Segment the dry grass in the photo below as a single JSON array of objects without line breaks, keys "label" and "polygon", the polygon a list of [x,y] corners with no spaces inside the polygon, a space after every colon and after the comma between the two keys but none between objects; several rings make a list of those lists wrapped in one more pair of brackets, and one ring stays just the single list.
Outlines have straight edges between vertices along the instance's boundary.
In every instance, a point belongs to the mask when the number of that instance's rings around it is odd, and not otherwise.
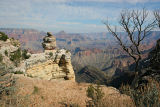
[{"label": "dry grass", "polygon": [[122,93],[123,93],[127,95],[131,96],[131,97],[134,101],[137,106],[140,107],[160,107],[160,86],[159,82],[158,82],[153,79],[148,79],[148,83],[146,84],[144,84],[136,89],[132,89],[129,85],[122,85],[120,89]]},{"label": "dry grass", "polygon": [[[90,100],[86,95],[86,91],[88,87],[91,84],[81,83],[79,84],[72,81],[54,80],[50,81],[32,78],[22,76],[24,75],[18,75],[15,76],[18,77],[16,84],[16,85],[18,88],[18,89],[17,93],[15,93],[17,96],[17,101],[18,105],[22,105],[23,107],[27,106],[32,107],[65,107],[65,104],[77,105],[77,107],[78,107],[78,104],[81,107],[85,107],[88,100]],[[105,95],[103,100],[102,101],[103,107],[134,107],[133,103],[129,96],[124,95],[120,94],[118,90],[114,89],[116,88],[102,86],[102,89]]]}]

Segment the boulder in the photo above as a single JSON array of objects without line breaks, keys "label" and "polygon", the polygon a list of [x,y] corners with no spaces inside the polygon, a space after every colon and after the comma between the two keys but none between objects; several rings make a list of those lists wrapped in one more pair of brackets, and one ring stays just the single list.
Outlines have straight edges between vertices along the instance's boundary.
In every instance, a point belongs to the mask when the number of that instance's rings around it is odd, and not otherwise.
[{"label": "boulder", "polygon": [[43,42],[42,45],[45,51],[46,50],[52,50],[56,48],[56,38],[49,32],[47,32],[47,36],[43,38]]}]

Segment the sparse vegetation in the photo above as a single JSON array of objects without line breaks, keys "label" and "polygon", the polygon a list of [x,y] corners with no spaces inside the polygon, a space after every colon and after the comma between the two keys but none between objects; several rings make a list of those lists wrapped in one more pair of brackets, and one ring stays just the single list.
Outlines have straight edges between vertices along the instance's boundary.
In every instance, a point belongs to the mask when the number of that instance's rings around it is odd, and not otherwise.
[{"label": "sparse vegetation", "polygon": [[6,104],[10,104],[10,100],[8,99],[9,100],[4,100],[5,97],[5,99],[11,97],[15,90],[16,89],[14,83],[15,85],[15,79],[12,74],[9,74],[7,69],[4,64],[0,63],[0,106],[3,106],[5,103],[5,107],[8,105]]},{"label": "sparse vegetation", "polygon": [[28,77],[33,78],[33,76],[31,75],[27,75]]},{"label": "sparse vegetation", "polygon": [[70,106],[71,107],[81,107],[79,105],[75,103],[71,103]]},{"label": "sparse vegetation", "polygon": [[0,62],[4,61],[3,60],[3,57],[1,53],[0,55]]},{"label": "sparse vegetation", "polygon": [[9,51],[5,50],[5,55],[8,56],[8,52]]},{"label": "sparse vegetation", "polygon": [[13,46],[17,47],[18,44],[15,42],[11,43],[13,44]]},{"label": "sparse vegetation", "polygon": [[22,52],[22,58],[25,59],[29,59],[30,57],[31,56],[26,53],[28,53],[26,49],[25,48]]},{"label": "sparse vegetation", "polygon": [[10,60],[14,62],[15,66],[18,66],[20,62],[22,55],[21,54],[21,50],[19,48],[18,50],[10,54]]},{"label": "sparse vegetation", "polygon": [[[11,101],[10,106],[13,107],[21,106],[22,107],[32,106],[43,107],[87,107],[91,107],[91,106],[87,106],[86,100],[90,100],[86,95],[86,90],[88,86],[86,83],[77,85],[77,83],[71,82],[48,81],[39,79],[31,79],[27,77],[20,76],[14,75],[18,78],[16,82],[17,90],[13,95],[13,97],[4,99],[1,99],[5,102]],[[103,91],[105,96],[99,102],[99,106],[97,107],[134,107],[130,99],[128,100],[129,97],[124,96],[117,93],[112,89],[106,88],[108,87],[103,87]],[[91,101],[92,107],[96,107],[92,101]],[[92,86],[96,89],[96,85]],[[82,88],[82,90],[79,90],[79,88]],[[101,86],[100,89],[102,88]]]},{"label": "sparse vegetation", "polygon": [[32,94],[37,94],[39,92],[39,88],[36,86],[34,86],[34,90],[33,90]]},{"label": "sparse vegetation", "polygon": [[8,38],[8,37],[5,33],[1,32],[0,33],[0,40],[6,41]]},{"label": "sparse vegetation", "polygon": [[139,89],[134,89],[132,88],[128,85],[122,85],[120,89],[120,91],[124,94],[129,95],[134,101],[137,107],[159,107],[160,105],[160,84],[156,81],[152,79],[150,79],[148,83],[149,84],[144,85],[140,87],[137,88]]},{"label": "sparse vegetation", "polygon": [[44,96],[41,96],[41,99],[45,100]]},{"label": "sparse vegetation", "polygon": [[51,53],[50,51],[49,56],[52,57],[53,55],[52,51]]},{"label": "sparse vegetation", "polygon": [[22,74],[24,73],[20,71],[16,71],[16,72],[13,73],[15,74]]},{"label": "sparse vegetation", "polygon": [[91,98],[91,101],[89,101],[89,105],[95,104],[93,105],[96,107],[100,107],[100,103],[103,97],[104,97],[104,93],[103,93],[101,88],[100,85],[95,85],[97,86],[90,85],[87,90],[87,97]]},{"label": "sparse vegetation", "polygon": [[13,38],[9,38],[12,45],[16,47],[19,47],[20,46],[20,42],[12,37]]},{"label": "sparse vegetation", "polygon": [[71,51],[67,50],[66,49],[66,53],[69,53]]},{"label": "sparse vegetation", "polygon": [[[12,76],[12,74],[7,74],[8,72],[4,70],[0,70],[0,79],[1,83],[0,88],[0,96],[3,92],[4,93],[8,95],[10,92],[9,92],[11,89],[15,81]],[[5,69],[5,67],[2,68],[1,66],[1,69]]]},{"label": "sparse vegetation", "polygon": [[80,107],[79,104],[75,103],[71,103],[70,101],[70,103],[64,102],[60,102],[61,105],[65,107]]}]

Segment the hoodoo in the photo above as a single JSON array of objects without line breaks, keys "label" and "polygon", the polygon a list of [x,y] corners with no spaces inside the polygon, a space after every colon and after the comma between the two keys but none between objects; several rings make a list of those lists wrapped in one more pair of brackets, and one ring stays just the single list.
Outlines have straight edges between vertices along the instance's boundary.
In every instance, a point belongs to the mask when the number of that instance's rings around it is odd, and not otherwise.
[{"label": "hoodoo", "polygon": [[26,65],[26,72],[27,76],[35,77],[43,79],[51,80],[52,79],[58,79],[71,80],[75,81],[75,76],[71,62],[71,54],[68,50],[60,49],[56,48],[56,39],[52,34],[48,32],[47,34],[48,35],[44,37],[42,45],[44,49],[44,52],[42,53],[35,54],[31,54],[31,57],[25,61]]},{"label": "hoodoo", "polygon": [[42,45],[45,51],[50,51],[48,52],[55,50],[56,48],[56,38],[49,32],[47,32],[47,37],[46,35],[43,39],[43,41]]}]

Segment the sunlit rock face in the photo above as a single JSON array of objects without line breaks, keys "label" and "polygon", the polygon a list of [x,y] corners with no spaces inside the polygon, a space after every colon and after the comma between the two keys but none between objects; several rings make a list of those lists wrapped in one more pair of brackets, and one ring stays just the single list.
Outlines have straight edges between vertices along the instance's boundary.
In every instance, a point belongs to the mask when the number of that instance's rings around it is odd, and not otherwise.
[{"label": "sunlit rock face", "polygon": [[26,72],[27,76],[40,78],[43,79],[51,80],[52,79],[58,79],[71,80],[75,81],[75,76],[71,62],[71,53],[69,51],[62,49],[57,49],[56,46],[56,39],[52,34],[48,32],[46,37],[44,37],[44,43],[43,41],[42,45],[44,49],[44,52],[42,53],[35,54],[31,54],[31,57],[25,61],[26,67]]},{"label": "sunlit rock face", "polygon": [[44,43],[43,41],[42,45],[44,49],[44,50],[48,51],[46,50],[52,50],[56,49],[56,38],[49,32],[47,32],[47,36],[43,38]]}]

